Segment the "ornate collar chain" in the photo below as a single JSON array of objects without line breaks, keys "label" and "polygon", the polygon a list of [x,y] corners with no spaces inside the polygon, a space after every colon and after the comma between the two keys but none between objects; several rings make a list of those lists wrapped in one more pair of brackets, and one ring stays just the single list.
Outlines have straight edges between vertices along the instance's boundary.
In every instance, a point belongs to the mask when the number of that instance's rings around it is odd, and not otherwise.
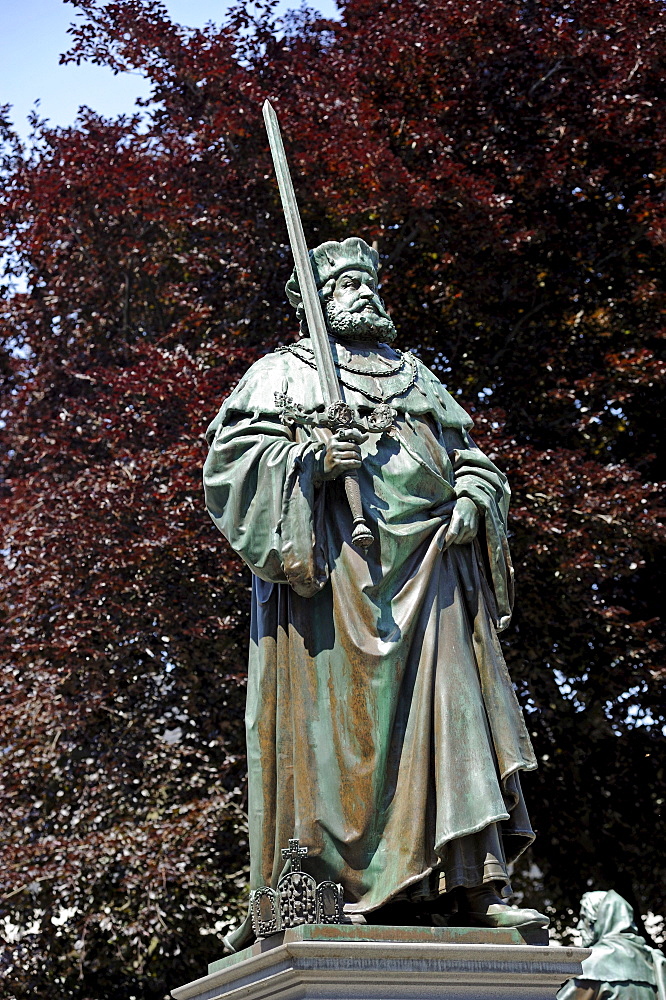
[{"label": "ornate collar chain", "polygon": [[[354,392],[358,392],[371,401],[377,403],[385,403],[398,396],[404,395],[415,386],[417,379],[417,367],[415,359],[410,353],[398,351],[400,362],[393,368],[376,371],[370,370],[363,370],[346,365],[336,361],[335,364],[338,369],[364,377],[379,378],[394,376],[401,372],[406,364],[411,370],[409,381],[405,386],[392,393],[379,395],[371,393],[357,385],[350,384],[339,378],[340,385]],[[310,367],[316,370],[313,350],[300,345],[286,345],[276,349],[280,352],[288,352]]]},{"label": "ornate collar chain", "polygon": [[[335,366],[341,370],[354,374],[375,378],[390,377],[399,373],[404,368],[408,355],[396,349],[396,353],[399,355],[398,362],[392,367],[383,368],[374,370],[354,367],[334,359]],[[290,345],[288,349],[297,356],[300,352],[304,352],[309,356],[314,357],[314,353],[312,349],[303,345]]]}]

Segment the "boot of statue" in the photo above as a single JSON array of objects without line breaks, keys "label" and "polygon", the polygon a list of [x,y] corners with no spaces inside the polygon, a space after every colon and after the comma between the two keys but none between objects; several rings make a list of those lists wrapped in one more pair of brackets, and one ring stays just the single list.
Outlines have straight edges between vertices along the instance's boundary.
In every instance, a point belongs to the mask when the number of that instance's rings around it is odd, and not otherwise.
[{"label": "boot of statue", "polygon": [[469,926],[500,928],[523,927],[527,925],[546,928],[549,924],[549,917],[531,908],[519,908],[508,905],[500,896],[492,882],[477,887],[460,889],[458,893],[458,909],[457,918]]}]

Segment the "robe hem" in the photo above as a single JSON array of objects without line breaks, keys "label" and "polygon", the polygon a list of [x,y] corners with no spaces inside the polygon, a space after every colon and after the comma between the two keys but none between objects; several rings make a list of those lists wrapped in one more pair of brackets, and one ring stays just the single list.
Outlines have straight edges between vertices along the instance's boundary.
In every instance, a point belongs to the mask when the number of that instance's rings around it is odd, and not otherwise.
[{"label": "robe hem", "polygon": [[529,763],[525,761],[514,765],[505,772],[501,773],[499,779],[501,783],[505,783],[508,778],[522,770],[527,771],[534,771],[538,769],[538,762],[535,760]]},{"label": "robe hem", "polygon": [[[357,913],[361,914],[370,913],[380,908],[412,885],[428,876],[436,869],[432,865],[419,874],[410,877],[398,885],[395,890],[378,902],[368,906],[363,906],[359,903],[344,903],[344,913]],[[479,826],[461,833],[452,836],[435,847],[435,851],[438,855],[451,841],[479,832],[494,823],[505,822],[510,818],[509,814],[500,814],[496,817],[489,819]],[[523,836],[528,842],[523,850],[527,849],[535,839],[534,831],[513,831],[507,836]]]},{"label": "robe hem", "polygon": [[380,908],[392,899],[415,883],[431,874],[435,868],[431,866],[419,874],[411,877],[400,884],[392,893],[381,900],[381,901],[370,906],[362,906],[358,903],[345,903],[343,908],[345,913],[370,913]]},{"label": "robe hem", "polygon": [[[505,812],[496,815],[471,828],[449,835],[435,844],[434,850],[439,855],[451,842],[480,832],[492,824],[505,822],[510,819],[510,812]],[[532,839],[534,839],[534,835],[532,831]]]}]

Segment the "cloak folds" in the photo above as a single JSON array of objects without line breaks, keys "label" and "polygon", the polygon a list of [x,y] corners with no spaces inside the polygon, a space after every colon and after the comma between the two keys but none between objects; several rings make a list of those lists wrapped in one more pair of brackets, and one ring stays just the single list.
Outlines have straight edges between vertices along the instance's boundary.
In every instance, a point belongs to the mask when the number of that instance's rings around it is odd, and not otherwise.
[{"label": "cloak folds", "polygon": [[[530,741],[495,632],[508,624],[512,601],[512,571],[505,533],[509,493],[504,475],[474,445],[468,433],[472,422],[436,378],[418,362],[415,385],[404,372],[380,381],[398,415],[390,431],[370,435],[362,447],[363,463],[359,475],[364,511],[376,541],[365,554],[351,546],[351,519],[341,481],[316,483],[323,432],[281,424],[273,396],[287,381],[289,394],[309,412],[324,409],[315,372],[287,350],[256,362],[226,401],[207,433],[211,446],[204,473],[207,506],[213,520],[254,573],[246,719],[248,756],[251,888],[275,884],[286,869],[279,850],[295,835],[308,849],[308,872],[343,883],[347,912],[368,913],[404,892],[429,898],[451,888],[505,877],[504,859],[513,861],[534,839],[519,785],[519,772],[537,767]],[[457,498],[470,497],[480,512],[481,527],[475,544],[445,548],[444,539]],[[339,358],[371,370],[379,357],[392,364],[397,356],[389,347],[357,352],[337,346]],[[362,413],[369,401],[352,384],[377,392],[377,380],[345,373],[345,401]],[[245,931],[232,944],[245,943]]]},{"label": "cloak folds", "polygon": [[567,981],[557,994],[558,1000],[658,1000],[666,1000],[666,961],[662,953],[648,946],[644,938],[638,934],[631,906],[615,890],[587,892],[582,901],[588,912],[594,914],[593,933],[590,955],[582,962],[582,977]]}]

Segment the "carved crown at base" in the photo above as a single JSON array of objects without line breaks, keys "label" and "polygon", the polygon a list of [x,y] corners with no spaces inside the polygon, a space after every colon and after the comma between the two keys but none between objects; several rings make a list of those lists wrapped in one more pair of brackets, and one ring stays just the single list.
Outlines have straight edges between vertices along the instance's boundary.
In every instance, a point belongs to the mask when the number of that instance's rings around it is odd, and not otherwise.
[{"label": "carved crown at base", "polygon": [[305,849],[299,848],[297,840],[290,841],[290,850],[284,850],[283,855],[291,856],[294,869],[282,877],[278,883],[277,891],[268,886],[262,886],[250,893],[250,911],[253,928],[256,938],[264,938],[283,930],[303,924],[337,924],[343,921],[343,890],[341,885],[331,881],[318,882],[308,873],[301,871],[297,859],[305,853]]}]

